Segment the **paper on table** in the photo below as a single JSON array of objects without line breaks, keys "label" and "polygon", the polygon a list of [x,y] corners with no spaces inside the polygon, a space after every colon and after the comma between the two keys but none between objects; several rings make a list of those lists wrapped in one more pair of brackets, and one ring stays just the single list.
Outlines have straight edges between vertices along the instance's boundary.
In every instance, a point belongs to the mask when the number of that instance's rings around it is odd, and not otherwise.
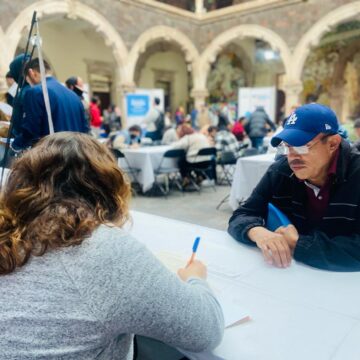
[{"label": "paper on table", "polygon": [[[253,267],[252,262],[247,262],[246,256],[239,261],[238,255],[224,247],[213,244],[207,244],[206,251],[200,247],[197,253],[197,258],[204,262],[207,265],[209,274],[218,275],[216,276],[231,278],[237,277],[243,274]],[[166,252],[166,251],[155,254],[162,263],[171,271],[176,272],[180,267],[184,267],[188,261],[191,254],[187,251],[184,250],[179,253]],[[227,260],[219,264],[219,259],[225,259]],[[217,254],[214,256],[211,254]]]},{"label": "paper on table", "polygon": [[[213,290],[223,310],[225,324],[225,328],[229,328],[243,323],[250,320],[249,313],[238,305],[232,298],[231,294],[226,293],[226,287],[222,287],[215,283],[213,283],[210,278],[208,281],[210,286]],[[168,252],[161,252],[156,254],[156,257],[171,271],[176,273],[178,269],[185,266],[187,262],[183,257],[177,254],[172,253]],[[209,268],[209,274],[211,271],[210,266]]]}]

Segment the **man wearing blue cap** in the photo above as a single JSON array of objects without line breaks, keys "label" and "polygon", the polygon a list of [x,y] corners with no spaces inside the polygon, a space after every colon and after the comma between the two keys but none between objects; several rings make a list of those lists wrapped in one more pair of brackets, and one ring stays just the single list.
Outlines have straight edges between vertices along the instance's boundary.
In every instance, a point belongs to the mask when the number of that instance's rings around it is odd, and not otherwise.
[{"label": "man wearing blue cap", "polygon": [[[270,167],[247,201],[235,211],[229,222],[229,233],[237,240],[244,243],[259,246],[266,261],[280,267],[290,266],[292,256],[296,260],[318,268],[337,271],[360,271],[360,154],[338,135],[339,126],[335,113],[329,108],[320,104],[312,103],[297,108],[286,121],[283,131],[272,138],[271,144],[278,148],[279,153],[285,155]],[[266,229],[268,203],[272,203],[289,218],[292,225],[281,227],[274,232]]]}]

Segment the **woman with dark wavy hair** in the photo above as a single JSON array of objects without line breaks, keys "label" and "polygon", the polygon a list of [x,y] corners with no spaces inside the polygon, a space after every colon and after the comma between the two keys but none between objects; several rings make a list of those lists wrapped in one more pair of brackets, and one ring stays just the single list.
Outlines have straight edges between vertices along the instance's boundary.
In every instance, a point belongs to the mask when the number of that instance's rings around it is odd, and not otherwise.
[{"label": "woman with dark wavy hair", "polygon": [[132,348],[133,334],[139,334],[160,340],[170,345],[193,351],[198,351],[215,347],[221,339],[223,331],[223,319],[220,307],[205,282],[206,267],[197,261],[186,268],[178,270],[180,279],[170,272],[143,246],[120,228],[128,219],[129,184],[107,148],[88,135],[64,132],[45,137],[33,148],[16,161],[1,195],[0,208],[0,359],[132,359]]}]

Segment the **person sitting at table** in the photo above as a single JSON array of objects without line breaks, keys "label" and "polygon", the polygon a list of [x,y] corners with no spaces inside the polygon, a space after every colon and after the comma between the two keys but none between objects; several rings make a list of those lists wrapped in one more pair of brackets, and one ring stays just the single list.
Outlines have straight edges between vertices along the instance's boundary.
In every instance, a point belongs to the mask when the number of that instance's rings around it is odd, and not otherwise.
[{"label": "person sitting at table", "polygon": [[[360,154],[351,148],[350,144],[338,134],[339,125],[335,113],[329,108],[323,105],[312,103],[297,108],[286,121],[283,130],[271,139],[272,146],[277,146],[279,152],[285,155],[273,164],[265,174],[248,199],[235,211],[230,220],[228,231],[237,240],[243,243],[258,246],[267,262],[280,267],[290,266],[291,258],[317,268],[338,271],[360,271]],[[269,201],[288,217],[292,225],[280,227],[274,232],[266,229],[267,211]]]},{"label": "person sitting at table", "polygon": [[0,278],[1,358],[8,359],[60,358],[65,359],[132,359],[133,334],[139,334],[159,340],[173,346],[196,352],[217,347],[223,335],[224,321],[220,306],[206,282],[206,267],[198,260],[178,271],[179,278],[164,267],[146,248],[133,238],[122,228],[129,218],[128,205],[130,194],[130,187],[107,147],[88,135],[69,132],[60,132],[48,136],[39,141],[35,147],[16,160],[1,195],[0,208]]},{"label": "person sitting at table", "polygon": [[[190,182],[190,178],[192,170],[192,165],[196,163],[197,167],[209,168],[209,162],[214,162],[213,169],[209,175],[210,179],[216,181],[216,167],[215,160],[210,156],[197,156],[200,149],[212,147],[210,143],[206,136],[201,133],[195,131],[191,126],[187,124],[182,125],[178,126],[177,131],[178,136],[180,140],[179,140],[171,145],[173,149],[184,149],[186,152],[186,157],[180,160],[179,167],[180,165],[180,172],[183,178],[183,186],[187,186]],[[197,182],[201,182],[202,178],[199,177]]]}]

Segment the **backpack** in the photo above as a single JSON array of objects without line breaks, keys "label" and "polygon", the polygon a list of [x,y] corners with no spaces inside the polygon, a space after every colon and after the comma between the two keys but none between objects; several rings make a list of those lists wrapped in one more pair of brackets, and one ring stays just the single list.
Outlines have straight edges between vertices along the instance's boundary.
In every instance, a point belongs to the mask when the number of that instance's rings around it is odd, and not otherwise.
[{"label": "backpack", "polygon": [[159,133],[163,134],[165,126],[165,120],[164,113],[160,111],[159,110],[159,115],[155,122],[156,131],[161,132]]}]

